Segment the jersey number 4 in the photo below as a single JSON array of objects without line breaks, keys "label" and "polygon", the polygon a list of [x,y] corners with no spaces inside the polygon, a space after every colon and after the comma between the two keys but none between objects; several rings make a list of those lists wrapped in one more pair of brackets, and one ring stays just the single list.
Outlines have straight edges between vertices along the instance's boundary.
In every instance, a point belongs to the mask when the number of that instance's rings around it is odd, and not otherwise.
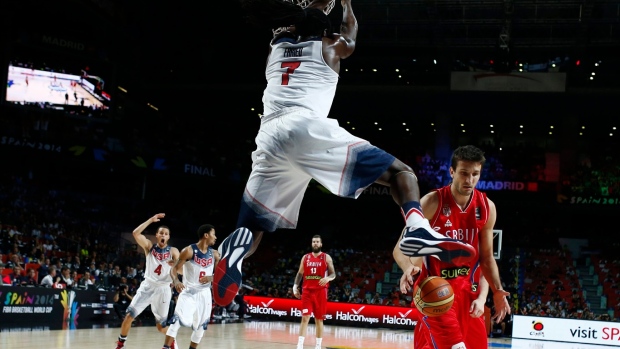
[{"label": "jersey number 4", "polygon": [[281,68],[287,68],[286,72],[282,74],[282,85],[288,85],[289,83],[289,78],[290,74],[293,74],[296,69],[301,65],[301,62],[284,62],[281,64]]},{"label": "jersey number 4", "polygon": [[154,271],[155,274],[160,275],[161,275],[162,267],[162,265],[158,265],[156,269]]}]

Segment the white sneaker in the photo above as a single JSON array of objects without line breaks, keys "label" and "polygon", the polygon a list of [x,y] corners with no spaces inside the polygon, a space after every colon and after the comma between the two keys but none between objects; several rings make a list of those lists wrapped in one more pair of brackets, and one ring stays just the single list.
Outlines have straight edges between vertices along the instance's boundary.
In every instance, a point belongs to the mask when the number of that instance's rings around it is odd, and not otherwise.
[{"label": "white sneaker", "polygon": [[476,250],[470,245],[461,241],[446,237],[436,232],[427,223],[418,228],[412,227],[405,227],[403,237],[399,244],[399,248],[403,254],[410,257],[427,256],[434,255],[442,261],[459,265],[464,264],[476,257]]}]

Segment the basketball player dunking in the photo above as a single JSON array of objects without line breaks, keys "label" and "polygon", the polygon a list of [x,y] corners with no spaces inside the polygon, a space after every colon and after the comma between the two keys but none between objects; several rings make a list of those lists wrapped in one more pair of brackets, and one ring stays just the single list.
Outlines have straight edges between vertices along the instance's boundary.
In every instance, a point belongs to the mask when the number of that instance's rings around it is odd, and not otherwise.
[{"label": "basketball player dunking", "polygon": [[423,212],[429,213],[431,226],[441,234],[463,240],[476,248],[480,258],[468,262],[452,263],[442,261],[432,256],[412,259],[412,266],[406,269],[400,283],[402,293],[408,292],[413,282],[411,274],[417,274],[416,284],[428,276],[439,276],[449,281],[454,291],[454,302],[450,310],[441,316],[433,317],[425,316],[418,312],[419,322],[415,328],[414,345],[415,349],[487,349],[487,337],[483,316],[489,286],[493,292],[493,298],[496,312],[492,319],[499,322],[511,312],[507,299],[509,293],[503,290],[497,266],[493,256],[493,229],[496,219],[496,206],[486,195],[475,188],[480,176],[485,160],[484,153],[474,146],[464,146],[456,149],[452,155],[450,173],[453,180],[450,184],[426,194],[421,201]]},{"label": "basketball player dunking", "polygon": [[[176,339],[180,326],[191,327],[192,331],[190,348],[196,348],[200,342],[210,320],[212,308],[212,302],[211,283],[213,279],[213,271],[220,259],[220,253],[212,248],[217,238],[214,227],[208,223],[198,227],[197,234],[199,239],[197,243],[189,245],[181,251],[178,263],[172,270],[171,274],[174,280],[174,285],[179,294],[176,308],[166,335],[163,349],[169,349]],[[178,275],[182,269],[183,282],[180,281]]]},{"label": "basketball player dunking", "polygon": [[394,250],[395,258],[403,270],[409,265],[408,256],[438,255],[444,260],[468,260],[476,257],[473,247],[459,240],[451,239],[436,233],[422,214],[417,178],[409,166],[366,140],[352,135],[338,124],[337,120],[328,118],[338,82],[341,60],[350,56],[355,49],[358,25],[351,6],[351,0],[341,0],[343,14],[339,33],[332,33],[329,19],[323,10],[328,6],[330,0],[315,0],[304,9],[295,4],[279,0],[243,0],[242,5],[252,23],[272,29],[283,27],[290,28],[275,36],[270,43],[266,72],[267,84],[263,96],[263,115],[256,140],[257,148],[252,154],[252,169],[243,194],[237,224],[238,229],[225,239],[220,246],[222,261],[216,269],[214,277],[214,301],[221,305],[228,305],[237,293],[241,282],[241,260],[251,255],[257,248],[264,231],[272,232],[279,228],[296,228],[302,199],[310,181],[314,179],[334,194],[342,197],[356,198],[373,183],[389,186],[393,198],[401,210],[406,226]]},{"label": "basketball player dunking", "polygon": [[156,321],[156,326],[159,332],[166,333],[166,325],[172,293],[170,285],[172,281],[170,274],[171,267],[179,257],[178,249],[167,245],[170,238],[170,231],[168,227],[163,225],[159,227],[155,236],[158,243],[154,244],[141,233],[152,223],[158,222],[165,217],[165,213],[159,213],[150,218],[139,226],[133,232],[133,236],[138,244],[143,250],[146,257],[145,276],[127,310],[126,315],[121,326],[121,332],[119,336],[116,349],[123,349],[134,319],[149,305]]}]

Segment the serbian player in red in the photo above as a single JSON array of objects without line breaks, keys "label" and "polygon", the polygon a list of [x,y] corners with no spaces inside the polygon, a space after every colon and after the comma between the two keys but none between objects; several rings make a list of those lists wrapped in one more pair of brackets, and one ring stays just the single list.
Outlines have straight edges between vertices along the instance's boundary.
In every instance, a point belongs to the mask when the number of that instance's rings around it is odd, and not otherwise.
[{"label": "serbian player in red", "polygon": [[303,344],[306,334],[310,316],[314,314],[316,329],[316,349],[321,349],[323,326],[323,322],[326,312],[327,294],[329,282],[335,279],[335,270],[333,265],[333,261],[330,255],[321,251],[322,245],[322,238],[318,235],[314,235],[312,239],[312,252],[303,256],[300,265],[293,287],[293,293],[296,298],[301,298],[298,288],[303,277],[303,293],[301,294],[302,308],[302,317],[298,340],[297,349],[303,349]]},{"label": "serbian player in red", "polygon": [[[412,275],[418,275],[415,282],[419,282],[429,276],[439,276],[449,281],[454,291],[455,299],[453,306],[447,313],[436,317],[428,317],[418,312],[419,322],[415,329],[414,344],[415,349],[487,349],[487,337],[483,319],[485,298],[489,287],[492,291],[496,311],[492,320],[499,322],[511,311],[506,297],[510,294],[503,290],[497,265],[493,256],[493,229],[497,216],[495,204],[476,188],[485,160],[484,153],[478,148],[469,145],[457,148],[452,155],[450,170],[452,181],[449,185],[430,192],[421,199],[422,211],[432,216],[429,220],[433,228],[442,235],[465,242],[477,248],[478,259],[457,264],[443,262],[432,256],[410,258],[411,266],[404,273],[400,284],[402,293],[412,289],[413,280]],[[480,275],[479,268],[484,276]]]}]

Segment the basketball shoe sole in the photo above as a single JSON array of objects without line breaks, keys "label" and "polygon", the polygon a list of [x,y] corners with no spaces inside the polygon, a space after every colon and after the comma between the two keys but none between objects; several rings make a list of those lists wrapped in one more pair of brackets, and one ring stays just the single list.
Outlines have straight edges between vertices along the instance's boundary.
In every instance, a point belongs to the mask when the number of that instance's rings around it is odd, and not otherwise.
[{"label": "basketball shoe sole", "polygon": [[464,242],[446,237],[433,231],[431,232],[424,228],[405,227],[405,232],[402,239],[399,243],[399,247],[402,253],[410,257],[435,256],[441,260],[441,261],[458,265],[467,263],[476,257],[476,251],[474,247]]},{"label": "basketball shoe sole", "polygon": [[213,296],[215,303],[221,306],[226,306],[231,303],[237,294],[241,284],[242,278],[241,268],[243,259],[250,249],[253,243],[253,239],[252,232],[246,228],[238,228],[220,244],[218,248],[221,258],[214,272],[213,285],[214,292]]}]

